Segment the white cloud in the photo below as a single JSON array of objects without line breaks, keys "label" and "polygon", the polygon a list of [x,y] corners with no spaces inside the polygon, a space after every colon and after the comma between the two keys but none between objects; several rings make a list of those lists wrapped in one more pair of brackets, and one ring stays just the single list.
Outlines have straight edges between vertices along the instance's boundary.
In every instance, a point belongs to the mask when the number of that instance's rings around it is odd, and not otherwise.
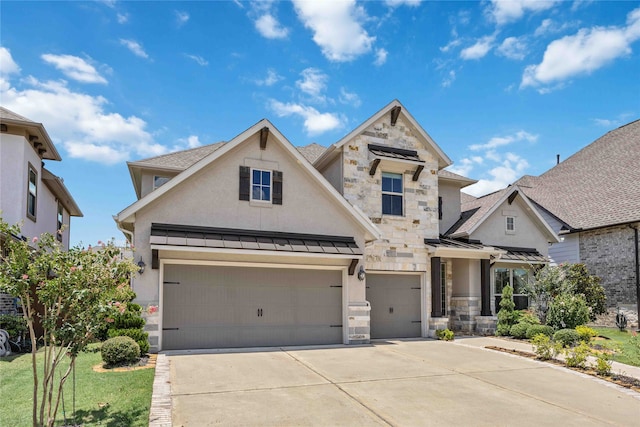
[{"label": "white cloud", "polygon": [[120,43],[124,46],[126,47],[133,53],[137,56],[147,59],[149,56],[144,50],[142,46],[137,42],[133,40],[127,39],[120,39]]},{"label": "white cloud", "polygon": [[268,69],[267,72],[267,76],[263,79],[257,79],[253,81],[259,86],[266,86],[268,87],[273,85],[279,81],[283,80],[283,77],[277,74],[277,72],[273,69]]},{"label": "white cloud", "polygon": [[452,172],[463,176],[467,176],[473,169],[476,164],[482,164],[484,160],[480,157],[475,156],[470,158],[463,158],[458,164],[454,164],[446,169]]},{"label": "white cloud", "polygon": [[387,60],[388,52],[386,49],[382,48],[376,50],[376,58],[374,62],[374,65],[379,66],[383,65],[386,61]]},{"label": "white cloud", "polygon": [[203,66],[207,66],[209,63],[206,59],[201,56],[197,55],[188,54],[184,54],[186,57],[196,62],[198,65]]},{"label": "white cloud", "polygon": [[71,55],[65,55],[43,54],[41,57],[44,61],[52,65],[59,70],[66,76],[77,81],[84,83],[92,83],[107,84],[107,80],[96,70],[94,66],[88,63],[83,59],[79,57]]},{"label": "white cloud", "polygon": [[308,135],[316,135],[342,127],[342,120],[334,114],[330,113],[321,113],[312,107],[302,105],[293,103],[285,103],[275,100],[271,100],[269,106],[279,118],[294,115],[304,118],[304,127]]},{"label": "white cloud", "polygon": [[189,13],[188,13],[184,11],[176,11],[178,10],[174,11],[176,19],[176,23],[178,27],[180,27],[187,23],[189,21],[190,17]]},{"label": "white cloud", "polygon": [[603,127],[610,128],[618,127],[624,124],[628,123],[629,120],[634,117],[634,113],[627,112],[619,114],[616,118],[610,119],[606,119],[598,118],[592,119],[595,124]]},{"label": "white cloud", "polygon": [[539,135],[534,135],[525,131],[521,130],[511,135],[503,136],[497,136],[490,139],[487,143],[481,144],[474,144],[468,147],[474,151],[485,150],[489,150],[494,149],[498,147],[508,145],[515,142],[527,141],[532,143],[537,141]]},{"label": "white cloud", "polygon": [[0,76],[7,76],[12,74],[16,74],[20,72],[20,68],[13,59],[9,49],[0,46]]},{"label": "white cloud", "polygon": [[328,78],[326,74],[322,73],[319,69],[313,68],[307,68],[301,72],[302,79],[296,81],[296,86],[304,93],[311,96],[314,101],[319,102],[325,102],[325,97],[321,94],[326,90]]},{"label": "white cloud", "polygon": [[486,11],[499,26],[511,22],[516,21],[523,17],[525,13],[529,11],[534,12],[538,12],[552,8],[558,0],[552,0],[548,1],[544,0],[491,0],[491,4]]},{"label": "white cloud", "polygon": [[182,138],[178,139],[176,144],[169,151],[178,151],[200,147],[202,144],[197,135],[191,135],[186,138]]},{"label": "white cloud", "polygon": [[117,13],[117,20],[119,24],[124,24],[128,22],[129,18],[129,14],[125,13]]},{"label": "white cloud", "polygon": [[506,153],[505,158],[496,166],[486,172],[487,177],[479,179],[477,183],[465,188],[465,192],[477,197],[502,189],[516,181],[520,177],[522,176],[529,166],[527,160],[513,153]]},{"label": "white cloud", "polygon": [[534,36],[537,37],[545,36],[550,34],[562,32],[570,28],[574,28],[579,25],[579,21],[565,21],[560,24],[548,18],[549,19],[544,19],[534,32]]},{"label": "white cloud", "polygon": [[479,59],[485,56],[491,49],[493,45],[495,39],[495,35],[490,35],[479,38],[475,44],[462,50],[460,53],[460,57],[465,60]]},{"label": "white cloud", "polygon": [[342,104],[346,104],[352,106],[356,108],[360,106],[361,105],[361,101],[358,95],[355,93],[348,92],[343,86],[340,90],[340,95],[339,100]]},{"label": "white cloud", "polygon": [[524,59],[527,51],[527,45],[523,37],[507,37],[497,49],[497,53],[510,59],[520,60]]},{"label": "white cloud", "polygon": [[443,79],[442,84],[441,82],[442,87],[449,87],[454,82],[456,78],[456,74],[455,70],[450,70],[446,77]]},{"label": "white cloud", "polygon": [[388,6],[393,7],[398,7],[404,5],[411,7],[415,7],[420,5],[421,1],[422,0],[385,0],[385,4]]},{"label": "white cloud", "polygon": [[371,51],[374,42],[376,38],[369,35],[361,25],[367,18],[363,7],[356,5],[355,0],[320,2],[300,0],[294,0],[294,4],[297,15],[304,25],[314,33],[313,40],[321,49],[324,56],[331,61],[340,62],[351,61],[358,57]]},{"label": "white cloud", "polygon": [[287,37],[289,32],[287,28],[282,27],[276,18],[270,14],[264,14],[255,20],[255,26],[258,31],[263,37],[271,39],[282,39]]},{"label": "white cloud", "polygon": [[454,38],[446,45],[439,48],[440,50],[441,51],[446,53],[447,52],[452,48],[459,46],[462,42],[463,41],[459,38]]},{"label": "white cloud", "polygon": [[[627,25],[622,27],[595,27],[587,29],[580,29],[577,34],[561,38],[550,43],[547,47],[541,64],[527,66],[523,74],[520,88],[531,86],[538,87],[560,82],[577,75],[588,74],[608,64],[618,58],[631,53],[631,44],[640,38],[640,7],[629,13],[627,17]],[[547,86],[542,89],[552,90]]]}]

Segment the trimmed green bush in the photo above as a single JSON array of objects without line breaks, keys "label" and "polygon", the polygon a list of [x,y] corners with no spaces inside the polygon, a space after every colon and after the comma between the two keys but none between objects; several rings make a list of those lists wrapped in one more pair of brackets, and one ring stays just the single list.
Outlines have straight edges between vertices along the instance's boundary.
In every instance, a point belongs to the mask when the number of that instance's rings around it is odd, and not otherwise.
[{"label": "trimmed green bush", "polygon": [[591,339],[597,336],[597,332],[593,329],[589,327],[582,325],[581,326],[577,326],[576,329],[575,329],[579,336],[579,339],[588,343],[592,340]]},{"label": "trimmed green bush", "polygon": [[11,339],[15,339],[22,334],[27,331],[27,325],[26,321],[22,315],[6,314],[0,314],[0,329],[4,329],[9,335]]},{"label": "trimmed green bush", "polygon": [[535,335],[539,334],[543,334],[550,338],[553,336],[554,331],[552,327],[545,325],[530,325],[527,329],[526,334],[526,338],[528,339],[532,339]]},{"label": "trimmed green bush", "polygon": [[558,343],[554,343],[548,335],[542,333],[538,333],[532,337],[532,341],[531,342],[535,353],[538,359],[545,360],[549,360],[554,358],[558,354],[560,350],[560,346]]},{"label": "trimmed green bush", "polygon": [[501,336],[508,336],[512,325],[516,323],[517,314],[514,313],[515,304],[512,298],[513,296],[513,288],[507,284],[502,290],[502,297],[499,304],[500,309],[497,315],[498,319],[496,330],[496,335]]},{"label": "trimmed green bush", "polygon": [[113,322],[109,324],[104,338],[112,338],[118,336],[128,336],[138,343],[142,355],[146,354],[149,350],[148,333],[143,330],[145,322],[141,315],[143,309],[139,304],[128,302],[123,312],[118,314],[113,317]]},{"label": "trimmed green bush", "polygon": [[560,343],[565,347],[574,346],[580,339],[579,335],[576,330],[572,329],[562,329],[555,332],[553,336],[553,340]]},{"label": "trimmed green bush", "polygon": [[586,365],[587,359],[591,352],[590,348],[585,342],[581,342],[578,346],[565,349],[565,362],[568,367],[573,367],[585,369]]},{"label": "trimmed green bush", "polygon": [[547,325],[551,326],[555,329],[573,329],[578,326],[583,325],[589,321],[589,309],[582,295],[560,294],[553,299],[549,306],[546,319]]},{"label": "trimmed green bush", "polygon": [[532,312],[528,310],[520,310],[519,313],[520,313],[518,321],[518,323],[525,323],[530,325],[541,324],[540,320],[537,316],[537,315]]},{"label": "trimmed green bush", "polygon": [[510,330],[510,335],[514,337],[515,338],[521,339],[526,338],[526,334],[527,330],[531,325],[527,323],[519,323],[517,324],[512,326]]},{"label": "trimmed green bush", "polygon": [[441,330],[436,330],[436,336],[439,340],[450,341],[454,340],[454,332],[448,329],[439,329]]},{"label": "trimmed green bush", "polygon": [[138,360],[140,355],[140,347],[131,337],[117,336],[106,341],[102,344],[101,351],[101,356],[106,365],[115,366],[120,365],[131,364]]},{"label": "trimmed green bush", "polygon": [[140,355],[146,354],[149,350],[148,333],[140,329],[132,328],[126,329],[109,329],[108,334],[109,338],[112,338],[120,336],[124,336],[129,337],[136,341],[140,348]]}]

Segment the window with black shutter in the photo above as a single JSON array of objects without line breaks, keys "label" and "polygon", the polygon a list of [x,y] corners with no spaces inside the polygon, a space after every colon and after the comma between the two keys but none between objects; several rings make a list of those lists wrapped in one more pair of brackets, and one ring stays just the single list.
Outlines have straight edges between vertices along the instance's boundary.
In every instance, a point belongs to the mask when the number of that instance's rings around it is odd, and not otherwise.
[{"label": "window with black shutter", "polygon": [[280,171],[273,171],[273,196],[272,203],[278,205],[282,205],[283,195],[283,173]]},{"label": "window with black shutter", "polygon": [[243,200],[248,201],[250,200],[250,174],[251,170],[250,167],[244,166],[240,166],[239,173],[239,200]]},{"label": "window with black shutter", "polygon": [[244,166],[240,166],[239,173],[239,200],[282,205],[283,193],[283,173],[279,171],[266,170]]}]

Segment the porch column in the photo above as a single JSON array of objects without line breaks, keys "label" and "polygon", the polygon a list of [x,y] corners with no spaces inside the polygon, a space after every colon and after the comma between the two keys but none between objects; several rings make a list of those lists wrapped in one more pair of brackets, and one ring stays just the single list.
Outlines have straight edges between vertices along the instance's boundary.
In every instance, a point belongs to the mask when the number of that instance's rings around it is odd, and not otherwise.
[{"label": "porch column", "polygon": [[441,257],[431,257],[431,280],[432,302],[432,308],[431,317],[443,317],[442,308],[441,276],[440,274],[441,262]]},{"label": "porch column", "polygon": [[490,300],[491,296],[490,287],[490,259],[481,259],[481,273],[481,316],[492,316]]}]

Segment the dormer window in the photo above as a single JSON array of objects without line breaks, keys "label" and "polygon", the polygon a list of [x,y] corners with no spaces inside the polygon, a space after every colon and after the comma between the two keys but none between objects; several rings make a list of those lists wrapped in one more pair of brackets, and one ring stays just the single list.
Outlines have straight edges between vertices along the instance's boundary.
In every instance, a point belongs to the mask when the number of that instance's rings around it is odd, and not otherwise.
[{"label": "dormer window", "polygon": [[252,183],[251,200],[256,201],[260,201],[271,202],[272,176],[272,172],[268,170],[252,169]]},{"label": "dormer window", "polygon": [[155,190],[163,185],[168,182],[171,178],[164,176],[154,176],[153,181],[153,190]]},{"label": "dormer window", "polygon": [[403,174],[382,172],[382,213],[388,215],[403,216]]},{"label": "dormer window", "polygon": [[508,234],[512,234],[515,233],[515,217],[511,216],[507,216],[506,219],[506,231]]}]

